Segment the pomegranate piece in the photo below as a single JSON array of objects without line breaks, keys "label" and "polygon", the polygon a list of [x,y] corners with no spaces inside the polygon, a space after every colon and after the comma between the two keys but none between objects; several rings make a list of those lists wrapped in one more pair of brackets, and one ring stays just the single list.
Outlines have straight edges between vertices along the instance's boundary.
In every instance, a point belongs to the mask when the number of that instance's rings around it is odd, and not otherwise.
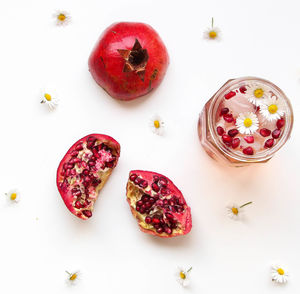
[{"label": "pomegranate piece", "polygon": [[232,142],[232,137],[226,134],[223,134],[222,137],[223,142],[228,146],[230,146]]},{"label": "pomegranate piece", "polygon": [[254,153],[254,151],[252,147],[248,147],[243,149],[243,153],[246,155],[253,155]]},{"label": "pomegranate piece", "polygon": [[282,118],[283,119],[279,119],[276,124],[277,128],[279,129],[283,128],[285,124],[285,120]]},{"label": "pomegranate piece", "polygon": [[228,92],[230,93],[225,94],[224,98],[225,96],[225,99],[229,99],[233,98],[236,94],[236,92],[232,91]]},{"label": "pomegranate piece", "polygon": [[97,200],[99,192],[103,187],[113,170],[117,164],[120,153],[120,144],[110,136],[98,134],[91,134],[77,141],[68,151],[61,161],[57,171],[57,187],[65,204],[71,213],[84,220],[91,217],[95,201]]},{"label": "pomegranate piece", "polygon": [[280,137],[281,131],[280,129],[277,129],[272,132],[272,136],[274,139],[278,139]]},{"label": "pomegranate piece", "polygon": [[271,130],[264,128],[263,127],[260,131],[261,136],[266,137],[270,136],[271,132]]},{"label": "pomegranate piece", "polygon": [[268,139],[265,143],[264,147],[267,148],[271,148],[274,144],[274,139],[272,138],[273,139]]},{"label": "pomegranate piece", "polygon": [[229,108],[225,107],[227,108],[222,108],[221,110],[221,114],[220,112],[221,116],[222,116],[228,113],[229,112]]},{"label": "pomegranate piece", "polygon": [[244,139],[247,143],[251,144],[254,143],[254,137],[252,136],[245,136]]},{"label": "pomegranate piece", "polygon": [[224,129],[220,126],[217,127],[217,132],[219,136],[222,136],[224,133]]},{"label": "pomegranate piece", "polygon": [[245,94],[245,93],[247,90],[248,89],[244,86],[241,86],[239,89],[240,93]]},{"label": "pomegranate piece", "polygon": [[238,135],[239,131],[236,129],[232,129],[228,131],[228,135],[231,137],[236,137],[234,136]]},{"label": "pomegranate piece", "polygon": [[226,122],[230,123],[234,122],[234,119],[232,114],[225,114],[223,117]]},{"label": "pomegranate piece", "polygon": [[[135,170],[130,172],[127,187],[127,201],[129,204],[132,214],[137,220],[141,231],[146,233],[164,238],[174,237],[180,235],[184,235],[190,232],[192,225],[191,210],[180,191],[169,178],[157,173],[148,171]],[[140,184],[137,184],[136,180],[132,181],[133,176],[134,178],[147,183],[147,187],[143,188]]]},{"label": "pomegranate piece", "polygon": [[112,25],[105,30],[98,41],[89,58],[89,69],[95,81],[110,95],[116,99],[128,101],[147,94],[154,89],[157,88],[164,78],[169,62],[169,58],[167,50],[163,42],[156,31],[150,26],[143,23],[125,22],[121,22]]},{"label": "pomegranate piece", "polygon": [[240,139],[239,138],[235,138],[232,140],[232,144],[231,145],[233,149],[236,149],[240,144]]}]

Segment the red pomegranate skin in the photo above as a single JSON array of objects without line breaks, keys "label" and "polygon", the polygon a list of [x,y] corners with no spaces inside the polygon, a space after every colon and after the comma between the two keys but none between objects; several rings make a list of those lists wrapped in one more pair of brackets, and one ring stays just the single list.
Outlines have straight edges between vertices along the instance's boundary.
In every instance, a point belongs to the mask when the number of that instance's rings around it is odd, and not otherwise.
[{"label": "red pomegranate skin", "polygon": [[[188,234],[191,230],[192,226],[192,222],[191,209],[187,204],[182,193],[181,192],[170,179],[165,176],[155,172],[139,170],[133,170],[129,172],[129,177],[126,189],[127,201],[130,207],[131,211],[133,215],[137,220],[139,225],[140,230],[145,233],[163,238],[169,238]],[[160,187],[160,192],[154,193],[152,186],[154,176],[167,179],[168,184],[166,188],[170,190],[167,198],[171,197],[175,195],[183,203],[184,211],[181,213],[171,212],[176,220],[181,224],[181,229],[182,230],[178,231],[174,228],[171,234],[162,233],[158,233],[154,228],[145,228],[145,221],[141,217],[140,213],[134,207],[138,201],[132,200],[134,190],[139,189],[143,193],[147,192],[147,195],[152,195],[153,198],[156,195],[160,195],[162,191]],[[141,178],[148,183],[148,187],[144,188],[136,187],[139,185],[134,185],[130,178],[134,174]],[[164,214],[168,213],[169,211],[163,208]],[[160,196],[159,200],[164,199]]]},{"label": "red pomegranate skin", "polygon": [[78,145],[79,144],[83,143],[83,144],[87,142],[88,138],[95,137],[97,140],[97,142],[101,142],[113,150],[112,152],[115,158],[112,168],[109,168],[102,176],[102,181],[97,187],[96,198],[93,200],[89,199],[90,203],[88,207],[88,211],[92,212],[94,204],[97,199],[99,191],[101,190],[108,179],[113,170],[116,166],[120,155],[120,144],[116,140],[109,136],[101,134],[91,134],[82,138],[73,144],[67,152],[61,161],[58,167],[57,172],[57,177],[56,181],[58,190],[66,206],[72,214],[84,220],[85,220],[91,217],[91,215],[89,216],[84,215],[81,210],[77,209],[74,204],[76,199],[72,193],[70,186],[68,187],[64,184],[64,180],[65,176],[63,175],[64,165],[68,163],[72,158],[72,154]]},{"label": "red pomegranate skin", "polygon": [[[163,42],[157,32],[150,26],[144,23],[128,22],[122,22],[113,24],[104,31],[95,46],[89,58],[88,64],[90,72],[97,83],[111,96],[116,99],[128,101],[147,94],[152,90],[157,88],[164,78],[169,62],[169,58],[167,50]],[[143,79],[134,71],[124,72],[125,61],[118,50],[131,50],[135,43],[138,40],[142,48],[147,50],[148,58]]]}]

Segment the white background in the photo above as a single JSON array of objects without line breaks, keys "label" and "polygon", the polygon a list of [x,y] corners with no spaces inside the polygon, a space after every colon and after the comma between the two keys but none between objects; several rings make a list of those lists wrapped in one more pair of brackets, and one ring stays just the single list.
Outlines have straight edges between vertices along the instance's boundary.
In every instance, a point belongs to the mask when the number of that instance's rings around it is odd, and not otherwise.
[{"label": "white background", "polygon": [[[300,293],[300,200],[299,193],[300,137],[299,112],[300,70],[299,1],[252,0],[247,2],[238,0],[140,1],[126,0],[98,1],[42,1],[2,0],[0,10],[1,44],[0,64],[1,104],[0,110],[1,142],[1,194],[14,187],[20,189],[22,198],[18,205],[8,206],[4,196],[0,199],[1,242],[0,293],[214,293]],[[197,120],[203,105],[228,79],[248,75],[265,78],[278,85],[290,99],[294,108],[295,122],[292,138],[269,163],[240,169],[225,168],[212,161],[201,148],[197,135]],[[166,76],[160,87],[150,95],[129,103],[115,101],[96,85],[88,72],[87,59],[101,32],[111,23],[124,20],[148,22],[159,32],[169,51],[170,65]],[[83,221],[73,216],[66,208],[56,188],[56,168],[67,150],[77,139],[94,132],[109,134],[121,143],[121,155],[119,164],[104,188],[96,205],[92,219]],[[189,235],[171,239],[159,239],[140,232],[125,200],[125,187],[130,169],[154,170],[170,177],[182,191],[192,209],[193,228]],[[241,204],[252,200],[254,205],[247,207],[244,220],[236,223],[226,216],[226,205],[232,201]],[[286,286],[275,285],[270,279],[270,265],[276,261],[289,270],[290,278]],[[183,289],[175,280],[173,274],[178,265],[193,266],[190,287]],[[57,111],[51,113],[40,102],[42,89],[55,92],[61,101]],[[148,126],[148,120],[156,112],[165,120],[165,136],[159,137],[152,133]],[[212,42],[203,39],[203,32],[210,24],[212,15],[222,32],[222,41]],[[72,23],[66,27],[56,27],[52,15],[56,9],[65,9],[72,15]],[[64,271],[81,270],[82,276],[78,284],[70,288],[65,282],[67,276]]]}]

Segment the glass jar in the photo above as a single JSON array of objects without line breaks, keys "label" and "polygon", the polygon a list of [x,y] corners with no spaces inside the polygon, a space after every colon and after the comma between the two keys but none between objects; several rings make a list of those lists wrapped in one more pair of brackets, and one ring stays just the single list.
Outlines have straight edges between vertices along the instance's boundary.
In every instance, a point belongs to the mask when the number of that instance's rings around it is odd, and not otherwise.
[{"label": "glass jar", "polygon": [[253,163],[261,163],[266,162],[283,146],[290,136],[293,124],[293,114],[290,102],[283,92],[277,86],[266,80],[254,77],[244,77],[230,80],[221,87],[205,105],[200,115],[198,123],[198,132],[201,144],[210,157],[220,162],[233,166],[244,166]]}]

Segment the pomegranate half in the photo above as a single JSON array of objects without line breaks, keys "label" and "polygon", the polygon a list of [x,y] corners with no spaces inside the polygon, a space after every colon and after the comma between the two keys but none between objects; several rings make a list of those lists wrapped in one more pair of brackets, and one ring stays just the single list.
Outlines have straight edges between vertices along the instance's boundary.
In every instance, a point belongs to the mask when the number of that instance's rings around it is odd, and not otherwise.
[{"label": "pomegranate half", "polygon": [[110,136],[98,134],[91,134],[77,141],[68,151],[61,161],[57,171],[57,187],[65,204],[71,213],[84,220],[90,218],[92,215],[94,204],[97,199],[99,192],[102,188],[117,164],[120,153],[120,144]]},{"label": "pomegranate half", "polygon": [[158,173],[147,171],[135,170],[130,172],[127,187],[127,202],[129,203],[132,214],[137,220],[140,228],[143,232],[165,238],[173,237],[189,233],[192,227],[191,209],[187,204],[181,192],[173,183],[170,179]]},{"label": "pomegranate half", "polygon": [[159,86],[166,72],[169,62],[169,57],[165,45],[155,30],[150,26],[144,23],[124,22],[120,22],[112,25],[104,31],[93,50],[89,58],[89,69],[96,82],[115,99],[124,100],[132,100],[148,93]]}]

